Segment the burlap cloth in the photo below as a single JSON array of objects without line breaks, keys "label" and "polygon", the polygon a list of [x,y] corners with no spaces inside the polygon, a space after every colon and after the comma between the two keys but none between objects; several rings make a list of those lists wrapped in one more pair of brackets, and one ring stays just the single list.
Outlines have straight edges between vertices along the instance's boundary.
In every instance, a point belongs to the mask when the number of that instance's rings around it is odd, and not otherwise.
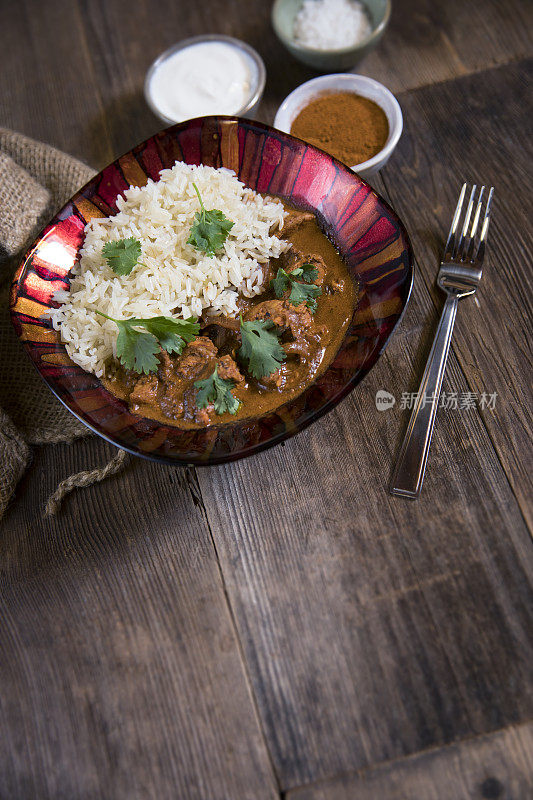
[{"label": "burlap cloth", "polygon": [[[16,133],[0,128],[0,514],[1,518],[20,478],[29,465],[31,458],[30,445],[66,442],[70,443],[80,436],[90,435],[90,431],[63,407],[40,378],[16,336],[10,320],[8,305],[10,279],[24,250],[60,207],[85,183],[94,175],[94,171],[85,164],[54,148]],[[64,494],[76,487],[89,485],[119,470],[125,458],[125,452],[120,450],[106,466],[72,476],[62,483],[47,505],[47,513],[55,513]]]}]

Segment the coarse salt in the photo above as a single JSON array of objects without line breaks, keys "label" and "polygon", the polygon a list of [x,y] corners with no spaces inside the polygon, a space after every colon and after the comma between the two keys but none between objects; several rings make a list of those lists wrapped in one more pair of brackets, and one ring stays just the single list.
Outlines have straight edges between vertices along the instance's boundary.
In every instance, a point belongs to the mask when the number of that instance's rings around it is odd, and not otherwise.
[{"label": "coarse salt", "polygon": [[308,47],[320,50],[336,50],[356,45],[368,37],[372,31],[370,21],[364,5],[358,0],[304,0],[303,4],[295,19],[293,34],[296,42]]}]

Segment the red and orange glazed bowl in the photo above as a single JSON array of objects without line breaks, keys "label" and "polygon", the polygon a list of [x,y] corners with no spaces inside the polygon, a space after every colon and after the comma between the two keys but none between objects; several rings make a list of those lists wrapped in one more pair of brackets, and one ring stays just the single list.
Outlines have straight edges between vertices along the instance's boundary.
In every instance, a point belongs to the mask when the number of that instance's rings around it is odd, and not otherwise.
[{"label": "red and orange glazed bowl", "polygon": [[[253,121],[232,117],[202,117],[163,130],[112,163],[81,189],[51,221],[28,250],[14,277],[11,295],[12,320],[17,333],[42,378],[66,407],[97,434],[133,454],[172,464],[211,465],[248,456],[296,434],[337,405],[351,391],[377,361],[407,305],[413,278],[411,247],[404,226],[389,206],[354,172],[325,153],[285,133]],[[54,303],[53,292],[69,287],[69,276],[84,240],[84,226],[93,217],[116,214],[116,198],[130,185],[144,185],[149,177],[157,181],[161,169],[171,167],[176,160],[232,169],[245,184],[255,190],[277,196],[298,207],[313,211],[326,235],[334,242],[358,288],[358,303],[343,343],[329,368],[297,398],[266,416],[198,430],[183,430],[132,414],[124,403],[109,393],[95,376],[82,370],[70,360],[58,334],[42,316]]]}]

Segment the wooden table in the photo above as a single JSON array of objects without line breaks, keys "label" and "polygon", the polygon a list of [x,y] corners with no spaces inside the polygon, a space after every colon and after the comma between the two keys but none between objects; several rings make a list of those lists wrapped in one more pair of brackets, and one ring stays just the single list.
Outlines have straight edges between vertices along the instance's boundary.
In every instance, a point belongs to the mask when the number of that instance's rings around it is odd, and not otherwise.
[{"label": "wooden table", "polygon": [[[528,215],[532,152],[526,84],[531,4],[524,0],[395,0],[391,25],[382,43],[360,68],[396,92],[406,117],[403,138],[376,186],[405,220],[416,252],[417,274],[408,312],[381,360],[366,379],[334,412],[285,444],[235,464],[200,470],[172,468],[132,459],[125,473],[68,497],[58,518],[43,518],[43,504],[62,477],[108,460],[114,448],[94,436],[70,446],[40,448],[2,524],[0,642],[0,797],[50,799],[125,798],[343,800],[527,798],[533,786],[531,568],[530,355],[527,312],[531,302]],[[99,168],[161,127],[142,99],[144,71],[157,54],[182,37],[214,30],[246,39],[262,53],[269,77],[259,118],[270,123],[283,96],[313,74],[292,60],[273,36],[265,0],[156,1],[88,0],[3,1],[0,5],[2,65],[0,123],[57,146]],[[466,179],[495,184],[496,195],[485,275],[476,299],[461,303],[444,391],[497,394],[495,407],[439,411],[423,495],[417,503],[389,496],[386,485],[410,413],[399,406],[402,393],[416,391],[443,299],[434,285],[438,257],[459,186]],[[375,394],[382,387],[399,399],[387,412],[376,411]]]}]

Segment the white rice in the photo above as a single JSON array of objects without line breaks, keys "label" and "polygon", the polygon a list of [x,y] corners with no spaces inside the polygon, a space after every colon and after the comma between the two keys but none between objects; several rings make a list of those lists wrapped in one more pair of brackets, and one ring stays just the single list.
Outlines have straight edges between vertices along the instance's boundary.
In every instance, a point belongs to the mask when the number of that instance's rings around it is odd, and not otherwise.
[{"label": "white rice", "polygon": [[[115,318],[170,316],[185,318],[200,315],[205,308],[215,314],[236,315],[238,293],[250,298],[263,290],[263,272],[261,266],[290,247],[290,243],[279,238],[272,231],[282,228],[285,214],[282,203],[274,198],[264,197],[243,185],[232,171],[204,166],[191,166],[177,162],[171,169],[162,170],[158,182],[150,181],[142,188],[132,186],[117,200],[118,212],[115,216],[91,220],[85,228],[85,240],[70,285],[70,292],[58,291],[53,298],[63,304],[50,314],[54,328],[58,330],[72,360],[86,370],[100,377],[105,374],[107,366],[116,355],[117,326],[95,313],[95,309]],[[220,209],[234,224],[220,252],[212,258],[187,243],[195,213],[201,209],[192,182],[197,185],[206,209]],[[134,237],[141,241],[142,251],[139,262],[128,276],[118,276],[110,269],[101,253],[105,242]]]}]

